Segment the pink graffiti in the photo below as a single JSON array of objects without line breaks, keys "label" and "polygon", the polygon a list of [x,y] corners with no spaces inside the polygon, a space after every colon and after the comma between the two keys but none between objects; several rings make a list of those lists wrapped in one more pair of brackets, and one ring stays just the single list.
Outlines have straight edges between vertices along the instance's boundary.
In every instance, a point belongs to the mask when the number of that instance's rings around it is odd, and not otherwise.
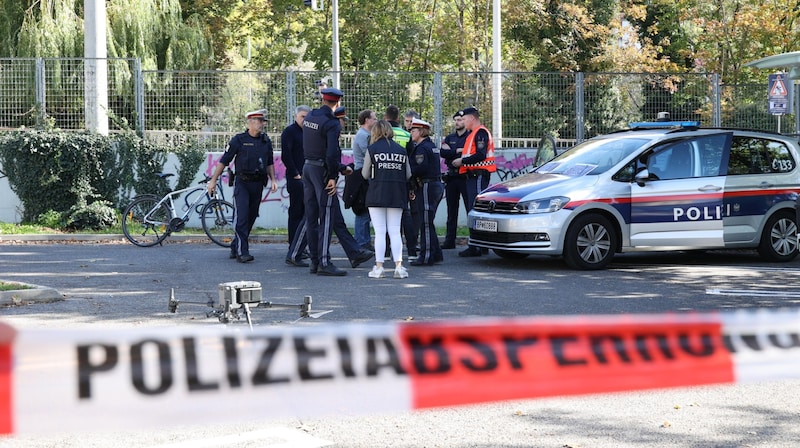
[{"label": "pink graffiti", "polygon": [[500,155],[495,158],[496,165],[510,171],[519,172],[527,169],[533,165],[535,161],[534,159],[528,157],[528,153],[517,153],[512,160],[507,160],[504,155]]}]

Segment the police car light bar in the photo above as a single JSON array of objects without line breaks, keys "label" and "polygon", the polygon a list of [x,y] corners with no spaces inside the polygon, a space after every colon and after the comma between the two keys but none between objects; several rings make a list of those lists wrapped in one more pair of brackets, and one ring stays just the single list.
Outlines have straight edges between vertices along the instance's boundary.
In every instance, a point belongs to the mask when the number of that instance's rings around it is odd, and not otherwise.
[{"label": "police car light bar", "polygon": [[700,127],[700,121],[665,121],[661,122],[632,122],[628,124],[631,129],[646,129],[669,128],[693,128],[695,129]]}]

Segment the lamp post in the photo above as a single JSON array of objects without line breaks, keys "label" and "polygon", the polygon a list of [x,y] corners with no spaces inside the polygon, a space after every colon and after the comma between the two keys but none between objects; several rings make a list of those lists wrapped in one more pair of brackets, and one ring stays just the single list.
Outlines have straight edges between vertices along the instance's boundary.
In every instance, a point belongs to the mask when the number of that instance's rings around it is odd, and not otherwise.
[{"label": "lamp post", "polygon": [[502,148],[503,129],[502,128],[502,59],[501,14],[501,0],[493,0],[493,45],[493,67],[492,82],[493,116],[492,127],[496,144],[496,148]]}]

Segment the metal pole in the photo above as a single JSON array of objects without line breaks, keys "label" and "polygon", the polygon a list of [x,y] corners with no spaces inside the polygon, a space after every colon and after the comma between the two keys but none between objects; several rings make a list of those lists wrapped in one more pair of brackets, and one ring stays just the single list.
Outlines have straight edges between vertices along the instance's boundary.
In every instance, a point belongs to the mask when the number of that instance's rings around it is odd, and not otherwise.
[{"label": "metal pole", "polygon": [[339,43],[338,5],[338,0],[332,0],[332,36],[333,44],[332,53],[333,87],[340,88],[340,66]]},{"label": "metal pole", "polygon": [[493,95],[493,120],[492,127],[495,146],[498,150],[502,148],[503,131],[502,122],[502,50],[501,5],[501,0],[493,0],[493,73],[492,77]]},{"label": "metal pole", "polygon": [[84,0],[84,53],[85,57],[84,68],[85,83],[84,88],[85,124],[87,129],[103,135],[108,135],[109,129],[107,112],[108,108],[107,50],[106,39],[106,4],[104,0]]}]

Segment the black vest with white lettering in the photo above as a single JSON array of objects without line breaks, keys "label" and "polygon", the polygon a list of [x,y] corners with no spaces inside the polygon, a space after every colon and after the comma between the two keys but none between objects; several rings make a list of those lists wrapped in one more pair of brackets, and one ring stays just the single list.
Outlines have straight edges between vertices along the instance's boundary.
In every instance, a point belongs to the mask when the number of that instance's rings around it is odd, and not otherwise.
[{"label": "black vest with white lettering", "polygon": [[372,165],[372,174],[365,202],[367,207],[403,208],[408,201],[407,168],[408,157],[404,148],[392,140],[383,139],[371,144],[368,148]]},{"label": "black vest with white lettering", "polygon": [[[328,133],[332,131],[335,125],[339,125],[339,121],[334,117],[330,108],[326,106],[312,110],[306,117],[303,123],[303,144],[305,159],[322,161],[326,159],[328,144]],[[338,140],[338,133],[336,136]]]}]

